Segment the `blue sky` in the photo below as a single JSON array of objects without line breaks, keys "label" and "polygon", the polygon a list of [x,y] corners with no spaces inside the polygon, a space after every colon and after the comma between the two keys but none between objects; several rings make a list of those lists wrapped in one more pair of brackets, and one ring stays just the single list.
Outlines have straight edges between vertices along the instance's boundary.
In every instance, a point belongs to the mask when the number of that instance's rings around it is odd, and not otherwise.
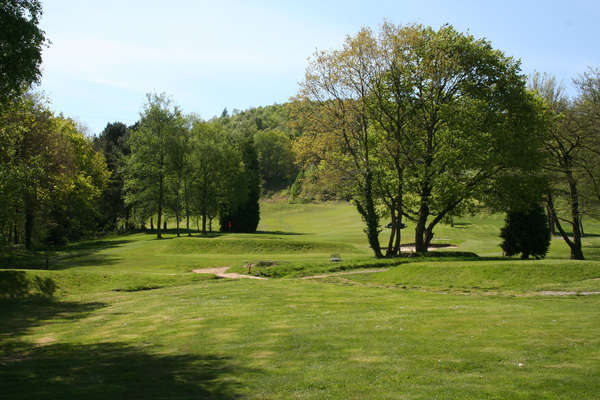
[{"label": "blue sky", "polygon": [[521,59],[523,72],[530,73],[535,70],[556,75],[570,89],[571,79],[589,66],[600,67],[600,4],[595,1],[497,1],[493,2],[464,0],[446,1],[375,1],[352,0],[348,1],[218,1],[93,0],[45,0],[41,24],[52,44],[44,52],[42,89],[50,100],[52,108],[87,125],[93,135],[99,133],[108,122],[120,121],[129,124],[136,122],[147,92],[165,92],[187,113],[196,113],[206,119],[218,114],[226,107],[231,110],[284,102],[296,93],[309,57],[315,50],[338,48],[348,34],[353,35],[363,26],[377,28],[385,19],[397,24],[420,23],[437,28],[447,22],[459,30],[490,40],[493,46],[508,55]]}]

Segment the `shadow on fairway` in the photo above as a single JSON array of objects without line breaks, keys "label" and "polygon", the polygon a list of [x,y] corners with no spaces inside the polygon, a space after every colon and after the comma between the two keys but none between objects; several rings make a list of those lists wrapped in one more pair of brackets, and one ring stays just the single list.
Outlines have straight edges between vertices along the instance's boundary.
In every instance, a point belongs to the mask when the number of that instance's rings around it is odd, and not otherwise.
[{"label": "shadow on fairway", "polygon": [[234,378],[243,371],[228,358],[215,355],[167,355],[155,354],[123,343],[73,344],[54,344],[35,346],[25,343],[20,343],[8,351],[0,350],[0,390],[7,399],[168,399],[236,399],[241,397],[238,393],[241,388]]},{"label": "shadow on fairway", "polygon": [[72,302],[60,302],[44,299],[35,299],[31,300],[22,300],[18,301],[4,300],[0,300],[0,315],[2,315],[2,323],[0,323],[0,344],[7,338],[15,338],[25,333],[31,328],[41,325],[49,321],[57,318],[69,320],[75,320],[84,318],[94,311],[107,306],[103,303],[97,302],[86,303]]},{"label": "shadow on fairway", "polygon": [[71,267],[112,265],[119,262],[120,258],[105,254],[97,254],[101,251],[119,247],[131,242],[131,240],[94,240],[92,241],[86,241],[47,251],[30,252],[23,249],[17,249],[0,255],[0,268],[10,269],[59,270],[71,268]]},{"label": "shadow on fairway", "polygon": [[20,337],[27,334],[32,328],[63,320],[78,320],[86,317],[107,305],[97,302],[87,303],[40,301],[29,301],[13,302],[1,301],[0,306],[2,321],[0,328],[0,393],[4,399],[151,399],[155,398],[210,399],[239,399],[240,386],[234,378],[242,373],[255,371],[237,366],[230,358],[217,355],[167,355],[154,353],[146,347],[142,348],[125,343],[103,343],[85,344],[59,343],[50,335],[33,343],[24,342]]}]

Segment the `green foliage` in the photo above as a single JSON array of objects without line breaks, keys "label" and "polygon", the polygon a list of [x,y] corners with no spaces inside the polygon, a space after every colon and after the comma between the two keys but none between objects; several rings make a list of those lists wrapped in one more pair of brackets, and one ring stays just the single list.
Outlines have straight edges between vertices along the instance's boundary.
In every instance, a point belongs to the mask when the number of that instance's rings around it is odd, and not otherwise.
[{"label": "green foliage", "polygon": [[222,126],[215,122],[208,122],[196,121],[193,126],[190,144],[190,173],[189,178],[190,194],[189,194],[194,214],[202,216],[202,232],[206,234],[207,230],[206,224],[207,218],[211,220],[216,217],[218,210],[237,206],[243,202],[247,195],[244,181],[243,166],[241,155],[231,135],[225,132]]},{"label": "green foliage", "polygon": [[183,120],[180,112],[164,94],[148,94],[146,103],[138,127],[131,132],[128,142],[132,152],[127,159],[125,170],[126,179],[124,187],[126,192],[125,201],[127,205],[134,207],[140,216],[142,221],[154,213],[158,213],[157,228],[157,237],[161,238],[161,223],[165,206],[170,199],[166,197],[175,194],[167,190],[169,176],[175,172],[170,168],[173,164],[169,162],[174,153],[170,152],[173,142],[182,128]]},{"label": "green foliage", "polygon": [[509,256],[520,254],[522,259],[527,259],[531,256],[537,259],[541,259],[545,257],[548,251],[550,243],[550,233],[548,225],[548,219],[542,207],[537,204],[524,211],[509,211],[506,216],[505,225],[501,230],[500,236],[503,240],[501,246],[506,255]]},{"label": "green foliage", "polygon": [[242,232],[251,233],[256,231],[260,218],[260,208],[259,204],[260,192],[260,173],[257,153],[251,135],[240,134],[241,159],[244,167],[241,179],[244,190],[245,188],[245,200],[237,204],[223,204],[220,209],[219,218],[220,228],[222,232]]},{"label": "green foliage", "polygon": [[118,122],[108,124],[100,135],[94,138],[94,146],[98,151],[102,151],[106,159],[108,169],[110,172],[109,180],[102,194],[101,205],[100,226],[101,230],[110,231],[117,229],[119,220],[124,220],[124,224],[123,228],[129,228],[129,223],[130,209],[125,205],[124,192],[124,183],[123,172],[125,161],[125,157],[131,152],[127,143],[130,131],[125,124]]},{"label": "green foliage", "polygon": [[254,133],[254,143],[258,156],[262,186],[265,191],[274,191],[288,187],[297,173],[295,166],[295,155],[292,149],[292,143],[288,136],[278,130],[265,130]]},{"label": "green foliage", "polygon": [[83,135],[72,120],[54,116],[39,97],[29,94],[14,99],[0,111],[0,146],[3,150],[0,160],[0,196],[5,206],[0,213],[0,224],[3,228],[1,242],[23,243],[28,249],[38,246],[62,244],[69,240],[76,240],[97,230],[96,219],[98,212],[98,200],[108,178],[104,156],[93,149],[91,141]]},{"label": "green foliage", "polygon": [[48,42],[43,31],[38,26],[42,11],[41,1],[37,0],[4,0],[0,5],[0,25],[2,29],[0,35],[0,90],[0,105],[8,100],[17,96],[28,89],[31,84],[39,82],[41,77],[42,49]]},{"label": "green foliage", "polygon": [[[315,121],[308,125],[313,134],[300,141],[304,157],[319,166],[320,178],[325,184],[329,181],[346,190],[356,203],[366,222],[366,231],[377,255],[377,215],[383,207],[386,215],[406,216],[415,220],[415,243],[419,252],[426,251],[434,235],[434,229],[448,214],[461,215],[479,202],[494,200],[496,204],[510,198],[525,197],[515,190],[523,186],[512,186],[511,196],[494,196],[505,192],[509,178],[520,177],[527,181],[539,171],[543,161],[544,121],[542,104],[525,90],[525,82],[517,61],[492,48],[489,41],[458,32],[448,24],[437,30],[419,25],[397,26],[386,22],[377,35],[366,27],[353,37],[348,37],[340,50],[318,52],[310,62],[300,92],[305,104],[306,119]],[[389,243],[399,230],[393,228]]]}]

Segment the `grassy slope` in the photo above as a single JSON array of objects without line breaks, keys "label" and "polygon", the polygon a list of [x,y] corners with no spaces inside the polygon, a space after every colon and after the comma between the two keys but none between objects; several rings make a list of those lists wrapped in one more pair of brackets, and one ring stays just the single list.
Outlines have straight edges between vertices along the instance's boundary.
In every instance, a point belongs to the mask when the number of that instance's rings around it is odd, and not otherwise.
[{"label": "grassy slope", "polygon": [[[555,239],[548,261],[522,261],[490,258],[500,256],[497,233],[503,219],[496,216],[464,218],[456,228],[440,227],[436,234],[437,243],[458,244],[461,251],[474,251],[489,258],[480,260],[408,260],[387,272],[314,281],[287,279],[260,281],[231,281],[189,273],[195,267],[231,265],[266,259],[277,261],[287,276],[330,270],[329,254],[339,252],[348,267],[371,261],[360,220],[351,206],[344,204],[298,205],[264,203],[260,230],[276,233],[154,240],[151,235],[138,234],[75,245],[53,260],[54,271],[27,271],[28,276],[50,277],[58,284],[57,301],[0,302],[0,391],[8,398],[239,398],[280,398],[517,399],[594,399],[600,391],[600,296],[532,297],[537,290],[600,290],[600,262],[596,261],[600,238],[586,238],[586,254],[592,261],[569,262],[567,248]],[[597,225],[586,229],[597,233]]]}]

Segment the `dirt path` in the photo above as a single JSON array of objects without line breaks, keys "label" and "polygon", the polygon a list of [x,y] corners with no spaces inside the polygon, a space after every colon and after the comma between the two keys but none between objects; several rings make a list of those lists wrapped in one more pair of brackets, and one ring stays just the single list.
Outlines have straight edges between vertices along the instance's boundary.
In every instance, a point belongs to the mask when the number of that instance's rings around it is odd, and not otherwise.
[{"label": "dirt path", "polygon": [[217,276],[217,277],[233,279],[238,279],[242,278],[247,279],[256,279],[263,280],[267,278],[254,276],[235,273],[229,273],[225,272],[230,268],[228,267],[220,267],[216,268],[195,269],[192,272],[200,274],[213,274]]},{"label": "dirt path", "polygon": [[584,291],[580,292],[570,291],[542,291],[537,293],[542,295],[549,296],[560,296],[579,295],[600,295],[600,291]]},{"label": "dirt path", "polygon": [[384,272],[389,270],[389,268],[386,268],[382,269],[365,270],[355,271],[351,271],[341,272],[326,274],[310,276],[302,277],[302,279],[317,279],[335,276],[347,275],[358,274],[366,274],[373,273]]}]

